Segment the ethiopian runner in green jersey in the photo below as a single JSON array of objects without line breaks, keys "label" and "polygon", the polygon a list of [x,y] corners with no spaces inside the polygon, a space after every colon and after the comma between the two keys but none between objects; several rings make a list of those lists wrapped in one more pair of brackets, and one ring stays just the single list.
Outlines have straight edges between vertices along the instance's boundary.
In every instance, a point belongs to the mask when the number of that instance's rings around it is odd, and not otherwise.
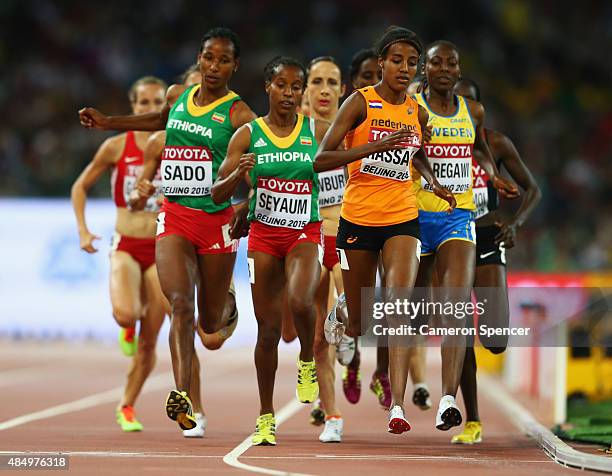
[{"label": "ethiopian runner in green jersey", "polygon": [[251,286],[258,331],[255,355],[261,407],[253,440],[254,445],[276,445],[273,394],[278,357],[277,348],[281,333],[283,291],[286,287],[289,306],[294,317],[301,348],[298,364],[297,396],[303,403],[312,402],[317,398],[318,388],[313,353],[315,318],[314,297],[321,271],[322,247],[321,221],[318,205],[318,178],[312,163],[318,144],[328,128],[328,123],[307,118],[295,111],[301,102],[305,83],[305,70],[302,64],[291,58],[277,57],[265,67],[265,89],[269,96],[270,109],[268,114],[239,129],[234,135],[229,145],[227,157],[220,168],[217,181],[213,186],[212,197],[215,203],[222,203],[229,198],[243,180],[248,180],[253,191],[248,214],[250,223],[248,257]]},{"label": "ethiopian runner in green jersey", "polygon": [[[162,181],[166,200],[159,216],[156,250],[156,263],[162,289],[172,308],[170,344],[176,388],[169,395],[166,404],[166,413],[184,430],[190,430],[196,426],[189,394],[190,390],[194,344],[195,299],[194,290],[196,284],[200,325],[205,333],[212,334],[223,328],[236,312],[235,300],[228,295],[235,260],[237,244],[231,235],[234,215],[229,198],[221,203],[213,203],[210,197],[210,190],[218,168],[225,155],[230,138],[234,131],[254,119],[255,115],[245,103],[228,88],[228,82],[239,66],[240,42],[237,34],[225,28],[214,28],[204,36],[198,58],[203,81],[187,90],[181,85],[169,88],[168,95],[180,93],[180,97],[171,108],[168,103],[160,113],[109,117],[92,108],[85,108],[79,111],[81,123],[84,127],[117,130],[167,130],[167,139],[162,162]],[[146,192],[147,184],[143,183],[141,188]]]}]

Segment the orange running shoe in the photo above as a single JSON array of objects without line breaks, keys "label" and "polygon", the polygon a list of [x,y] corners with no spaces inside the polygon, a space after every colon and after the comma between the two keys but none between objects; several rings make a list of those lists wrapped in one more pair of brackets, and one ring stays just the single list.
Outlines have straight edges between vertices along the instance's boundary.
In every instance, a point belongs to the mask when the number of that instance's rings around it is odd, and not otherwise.
[{"label": "orange running shoe", "polygon": [[136,419],[135,414],[134,408],[130,405],[125,405],[116,411],[116,421],[121,427],[124,432],[137,432],[143,430],[143,425]]}]

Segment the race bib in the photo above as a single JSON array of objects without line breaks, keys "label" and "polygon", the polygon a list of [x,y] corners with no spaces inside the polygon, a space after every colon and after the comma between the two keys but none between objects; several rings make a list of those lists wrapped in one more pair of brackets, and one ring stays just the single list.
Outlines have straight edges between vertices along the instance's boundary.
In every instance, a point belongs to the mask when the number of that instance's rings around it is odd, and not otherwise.
[{"label": "race bib", "polygon": [[210,195],[213,181],[212,178],[212,154],[207,147],[177,146],[166,146],[163,153],[161,165],[162,187],[163,194],[167,196],[205,196]]},{"label": "race bib", "polygon": [[[366,174],[398,181],[406,181],[411,180],[410,167],[410,162],[413,156],[420,148],[420,136],[414,135],[410,139],[405,148],[375,153],[361,160],[360,172]],[[370,128],[369,141],[372,142],[396,131],[392,129]]]},{"label": "race bib", "polygon": [[488,204],[488,189],[485,185],[485,187],[473,188],[473,194],[475,206],[475,219],[477,219],[488,214],[489,213]]},{"label": "race bib", "polygon": [[344,168],[341,168],[319,173],[318,177],[319,179],[319,207],[325,207],[342,204],[343,195],[346,181],[344,172]]},{"label": "race bib", "polygon": [[[426,144],[425,149],[435,176],[440,184],[456,195],[469,191],[472,183],[471,166],[472,168],[472,144]],[[421,178],[421,185],[423,190],[432,192],[431,185],[423,178]]]},{"label": "race bib", "polygon": [[487,182],[488,180],[488,176],[482,167],[474,160],[472,162],[472,175],[473,179],[472,186],[475,208],[475,220],[489,213],[489,198]]},{"label": "race bib", "polygon": [[302,229],[309,223],[311,215],[312,191],[312,180],[296,180],[268,177],[258,177],[257,183],[255,219],[265,224],[272,226],[296,229]]}]

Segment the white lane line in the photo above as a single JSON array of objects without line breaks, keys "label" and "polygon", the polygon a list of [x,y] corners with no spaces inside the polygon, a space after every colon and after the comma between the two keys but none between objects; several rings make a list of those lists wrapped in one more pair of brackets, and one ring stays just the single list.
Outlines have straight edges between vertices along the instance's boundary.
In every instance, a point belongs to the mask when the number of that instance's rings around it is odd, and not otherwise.
[{"label": "white lane line", "polygon": [[[246,452],[252,446],[251,439],[251,434],[230,452],[223,457],[223,461],[230,466],[247,471],[276,476],[311,476],[307,474],[282,471],[256,466],[248,465],[238,461],[238,458]],[[277,428],[286,421],[301,410],[306,406],[294,398],[281,409],[276,415],[276,424]]]},{"label": "white lane line", "polygon": [[[297,461],[324,459],[366,460],[373,461],[414,460],[423,461],[450,460],[464,462],[483,463],[508,463],[507,459],[481,457],[439,456],[382,455],[378,454],[364,455],[322,455],[302,454],[304,455],[280,456],[241,456],[241,459],[260,460],[299,460]],[[29,455],[27,454],[62,456],[114,458],[142,458],[165,459],[173,458],[210,459],[222,459],[224,455],[206,455],[151,452],[121,452],[99,451],[33,451],[0,451],[0,455]],[[513,463],[540,463],[550,461],[547,459],[539,460],[512,460]],[[294,473],[282,473],[286,474],[296,474]]]},{"label": "white lane line", "polygon": [[[82,410],[119,400],[123,394],[124,390],[124,386],[120,386],[107,391],[98,393],[70,402],[51,407],[43,410],[25,414],[5,421],[0,423],[0,431],[2,431],[36,421],[54,417],[64,414]],[[142,394],[155,390],[170,387],[172,380],[172,372],[167,372],[150,378],[146,382]]]}]

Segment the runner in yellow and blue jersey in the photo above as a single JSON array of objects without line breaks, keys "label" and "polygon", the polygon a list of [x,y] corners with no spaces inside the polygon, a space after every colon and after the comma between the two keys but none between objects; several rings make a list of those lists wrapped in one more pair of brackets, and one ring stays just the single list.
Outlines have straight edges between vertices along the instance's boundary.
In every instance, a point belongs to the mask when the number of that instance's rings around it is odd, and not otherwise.
[{"label": "runner in yellow and blue jersey", "polygon": [[[418,103],[426,108],[429,115],[428,125],[432,125],[432,138],[424,147],[437,180],[455,196],[457,207],[449,212],[447,203],[435,195],[426,181],[417,178],[414,182],[419,212],[422,247],[417,287],[430,286],[433,269],[437,278],[436,300],[442,302],[468,302],[474,278],[475,258],[475,241],[474,206],[472,188],[472,161],[474,148],[482,149],[483,153],[482,165],[492,179],[493,186],[510,197],[516,195],[516,187],[500,177],[483,136],[483,128],[485,113],[482,104],[454,95],[453,88],[460,76],[459,53],[455,45],[446,41],[439,41],[432,44],[426,49],[425,68],[427,87],[423,93],[417,95]],[[436,419],[436,428],[447,430],[462,423],[462,417],[455,401],[460,379],[466,346],[465,336],[449,333],[442,338],[442,387],[443,392]],[[452,316],[438,316],[446,327],[455,327],[464,322]]]},{"label": "runner in yellow and blue jersey", "polygon": [[285,288],[290,310],[294,320],[301,347],[298,363],[298,381],[296,392],[299,400],[304,403],[313,402],[319,393],[313,350],[315,319],[314,299],[321,272],[322,248],[321,218],[318,203],[319,181],[312,165],[318,144],[330,125],[323,121],[307,118],[296,111],[301,102],[304,89],[306,72],[304,66],[296,60],[286,57],[276,57],[264,69],[266,91],[269,96],[270,109],[268,114],[240,128],[232,137],[226,158],[219,170],[219,177],[212,190],[212,197],[216,204],[229,198],[243,180],[247,180],[253,189],[248,218],[251,224],[249,232],[248,259],[249,271],[255,314],[258,324],[258,332],[255,357],[261,407],[252,441],[254,445],[276,445],[273,394],[278,357],[278,343],[281,336],[283,297]]}]

